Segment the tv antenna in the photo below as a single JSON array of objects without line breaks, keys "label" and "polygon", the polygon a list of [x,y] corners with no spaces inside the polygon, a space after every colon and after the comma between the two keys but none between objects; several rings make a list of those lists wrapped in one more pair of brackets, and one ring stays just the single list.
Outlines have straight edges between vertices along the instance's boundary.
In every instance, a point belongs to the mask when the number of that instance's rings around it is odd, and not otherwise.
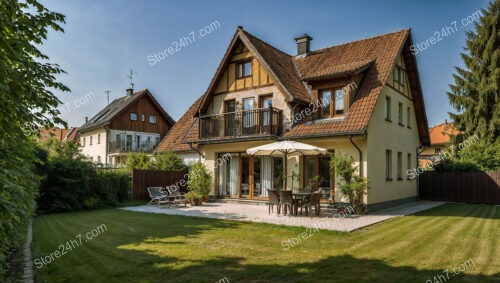
[{"label": "tv antenna", "polygon": [[105,92],[107,96],[108,106],[110,102],[109,98],[110,94],[111,91],[108,90],[106,91]]},{"label": "tv antenna", "polygon": [[136,73],[138,72],[134,72],[131,68],[130,71],[129,75],[126,76],[130,79],[130,88],[133,89],[134,87],[133,76],[138,74]]}]

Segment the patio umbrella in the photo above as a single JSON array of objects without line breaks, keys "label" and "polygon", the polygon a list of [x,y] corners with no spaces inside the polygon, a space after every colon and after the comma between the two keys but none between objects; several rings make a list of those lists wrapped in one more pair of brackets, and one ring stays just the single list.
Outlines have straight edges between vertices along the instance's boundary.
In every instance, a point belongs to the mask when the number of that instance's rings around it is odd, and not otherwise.
[{"label": "patio umbrella", "polygon": [[284,163],[285,175],[284,186],[286,191],[287,179],[287,159],[288,155],[300,154],[305,155],[315,155],[328,153],[326,149],[318,147],[303,143],[292,141],[287,140],[285,141],[277,142],[256,147],[248,149],[247,153],[251,155],[279,156],[284,156],[285,160]]}]

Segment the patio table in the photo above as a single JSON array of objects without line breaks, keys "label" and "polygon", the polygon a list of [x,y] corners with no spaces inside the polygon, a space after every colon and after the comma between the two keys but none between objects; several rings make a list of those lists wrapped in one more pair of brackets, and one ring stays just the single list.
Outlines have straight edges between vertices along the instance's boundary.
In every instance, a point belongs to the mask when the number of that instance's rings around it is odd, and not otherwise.
[{"label": "patio table", "polygon": [[295,215],[297,215],[298,207],[299,203],[300,204],[301,210],[301,216],[302,214],[302,206],[304,202],[306,197],[312,195],[312,193],[308,192],[295,192],[297,193],[292,193],[292,197],[294,198],[295,202]]}]

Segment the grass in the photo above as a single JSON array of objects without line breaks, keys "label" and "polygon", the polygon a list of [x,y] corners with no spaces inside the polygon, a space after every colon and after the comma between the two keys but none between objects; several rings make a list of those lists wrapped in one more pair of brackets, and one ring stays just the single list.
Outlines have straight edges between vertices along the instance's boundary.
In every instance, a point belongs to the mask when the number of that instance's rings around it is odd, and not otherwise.
[{"label": "grass", "polygon": [[[281,242],[297,237],[304,232],[304,228],[200,218],[129,212],[116,209],[39,216],[34,220],[34,258],[48,255],[79,234],[83,235],[102,224],[106,225],[106,231],[72,250],[39,269],[35,268],[38,282],[216,282],[225,277],[231,282],[352,282],[362,281],[383,282],[425,282],[435,276],[444,275],[443,270],[449,269],[449,279],[453,282],[500,282],[500,206],[462,204],[448,204],[411,216],[397,218],[351,233],[320,231],[295,246],[285,250]],[[474,264],[456,276],[452,271],[471,258]]]}]

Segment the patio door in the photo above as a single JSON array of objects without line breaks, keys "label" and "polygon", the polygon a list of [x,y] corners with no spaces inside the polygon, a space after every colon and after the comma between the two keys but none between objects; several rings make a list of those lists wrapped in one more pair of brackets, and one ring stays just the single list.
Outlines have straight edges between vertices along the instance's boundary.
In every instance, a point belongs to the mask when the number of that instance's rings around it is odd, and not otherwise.
[{"label": "patio door", "polygon": [[249,135],[254,133],[254,123],[255,123],[254,119],[253,102],[253,98],[246,98],[244,99],[243,100],[243,134],[245,135]]},{"label": "patio door", "polygon": [[235,120],[236,115],[235,110],[236,112],[236,101],[234,100],[224,101],[224,111],[225,115],[224,124],[224,130],[225,136],[236,136],[237,134],[236,119]]},{"label": "patio door", "polygon": [[[231,159],[221,159],[223,160],[227,160],[218,165],[218,186],[219,196],[226,197],[237,197],[239,196],[240,164],[240,159],[238,154],[231,154]],[[219,158],[221,158],[223,154],[219,154]]]},{"label": "patio door", "polygon": [[334,194],[332,194],[334,186],[334,175],[330,168],[330,156],[323,156],[304,156],[303,160],[304,164],[304,172],[303,187],[315,190],[320,188],[321,190],[322,188],[321,199],[324,202],[334,202]]},{"label": "patio door", "polygon": [[240,159],[240,176],[241,180],[240,195],[242,197],[247,198],[250,196],[251,174],[252,176],[250,169],[250,157],[248,156],[241,156]]}]

